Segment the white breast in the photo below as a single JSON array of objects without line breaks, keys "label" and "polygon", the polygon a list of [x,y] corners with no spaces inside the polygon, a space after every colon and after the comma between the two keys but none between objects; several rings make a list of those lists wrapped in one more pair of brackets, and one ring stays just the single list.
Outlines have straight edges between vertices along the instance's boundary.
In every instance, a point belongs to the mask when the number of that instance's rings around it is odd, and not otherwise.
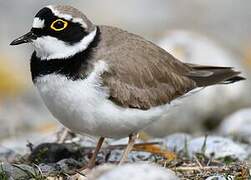
[{"label": "white breast", "polygon": [[150,123],[161,116],[167,109],[167,105],[150,109],[145,111],[141,110],[120,107],[108,99],[108,89],[101,86],[100,75],[108,69],[107,64],[103,61],[99,61],[95,66],[94,70],[86,79],[73,81],[68,79],[64,76],[56,74],[47,75],[37,78],[35,85],[38,89],[46,105],[53,115],[64,125],[74,132],[82,134],[88,134],[96,136],[113,137],[113,138],[120,137],[124,137],[145,127]]}]

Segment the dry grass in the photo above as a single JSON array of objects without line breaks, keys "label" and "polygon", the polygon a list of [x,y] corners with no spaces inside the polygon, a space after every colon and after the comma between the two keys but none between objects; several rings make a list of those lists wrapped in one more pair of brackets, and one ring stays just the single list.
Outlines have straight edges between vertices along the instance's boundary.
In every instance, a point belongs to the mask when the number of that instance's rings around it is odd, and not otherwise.
[{"label": "dry grass", "polygon": [[[184,153],[176,154],[176,158],[172,160],[169,160],[166,158],[169,151],[166,151],[156,148],[159,144],[157,143],[146,143],[144,148],[144,143],[136,145],[134,150],[139,151],[146,151],[151,153],[154,158],[148,159],[145,161],[151,162],[170,169],[176,172],[177,176],[182,180],[202,180],[208,177],[216,175],[221,175],[226,177],[230,180],[232,178],[238,180],[251,180],[248,165],[244,162],[238,161],[238,160],[227,157],[226,158],[217,160],[208,158],[202,153],[194,155],[192,159],[188,157],[184,150]],[[38,166],[34,166],[35,170],[34,173],[27,172],[27,176],[35,179],[42,180],[46,178],[44,177],[52,176],[51,179],[60,179],[69,177],[73,172],[77,172],[77,169],[73,168],[71,172],[60,172],[53,174],[46,174],[39,170]],[[108,162],[105,161],[106,157],[105,156],[115,149],[123,149],[124,145],[114,145],[101,150],[100,155],[102,155],[104,160],[99,163],[103,164]],[[25,157],[21,163],[26,164],[31,164],[35,162],[31,162]],[[5,174],[0,172],[0,177]],[[88,152],[90,153],[93,149],[89,149]],[[86,148],[84,148],[85,151],[81,151],[87,153]],[[82,154],[81,157],[86,154]],[[119,163],[117,162],[111,162],[114,163]]]},{"label": "dry grass", "polygon": [[222,175],[229,178],[230,180],[230,177],[234,177],[235,180],[247,180],[251,179],[250,176],[249,169],[248,165],[244,162],[242,162],[235,160],[224,159],[220,160],[214,160],[206,158],[203,154],[196,154],[198,155],[194,156],[192,160],[190,160],[186,157],[181,155],[178,156],[176,160],[172,161],[168,161],[158,162],[160,164],[175,171],[178,176],[183,180],[202,180],[208,177],[216,175]]}]

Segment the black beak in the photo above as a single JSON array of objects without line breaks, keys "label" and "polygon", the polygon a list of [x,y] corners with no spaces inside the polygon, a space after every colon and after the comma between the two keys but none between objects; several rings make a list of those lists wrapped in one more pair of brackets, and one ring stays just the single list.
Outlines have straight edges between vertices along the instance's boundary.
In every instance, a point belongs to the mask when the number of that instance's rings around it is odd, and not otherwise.
[{"label": "black beak", "polygon": [[31,30],[30,32],[16,39],[9,44],[12,45],[17,45],[25,43],[29,43],[33,41],[31,40],[35,40],[37,37]]}]

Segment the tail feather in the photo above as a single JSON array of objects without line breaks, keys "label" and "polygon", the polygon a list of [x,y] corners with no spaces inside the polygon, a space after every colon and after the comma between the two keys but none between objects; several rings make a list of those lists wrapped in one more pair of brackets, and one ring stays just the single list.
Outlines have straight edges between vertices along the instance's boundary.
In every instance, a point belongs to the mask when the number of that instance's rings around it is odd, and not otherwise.
[{"label": "tail feather", "polygon": [[192,70],[187,76],[196,82],[197,86],[199,87],[203,87],[210,86],[216,84],[229,84],[243,80],[245,80],[245,78],[241,76],[238,76],[242,73],[238,71],[235,71],[232,67],[228,67],[210,66],[203,66],[192,64],[186,64],[192,68]]}]

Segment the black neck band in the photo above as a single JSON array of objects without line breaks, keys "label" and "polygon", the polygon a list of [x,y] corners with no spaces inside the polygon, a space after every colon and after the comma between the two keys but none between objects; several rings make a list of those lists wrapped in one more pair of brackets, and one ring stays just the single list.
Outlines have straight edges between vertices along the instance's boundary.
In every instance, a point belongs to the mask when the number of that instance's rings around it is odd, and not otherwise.
[{"label": "black neck band", "polygon": [[100,32],[99,27],[97,27],[96,34],[93,40],[85,50],[65,59],[60,59],[42,60],[36,56],[36,52],[33,52],[31,59],[31,63],[30,65],[31,69],[31,73],[33,82],[35,81],[37,77],[49,74],[53,74],[52,73],[65,75],[68,78],[74,80],[82,78],[86,77],[85,76],[85,74],[79,72],[85,72],[86,68],[87,70],[88,61],[91,57],[94,49],[98,44],[100,40]]}]

